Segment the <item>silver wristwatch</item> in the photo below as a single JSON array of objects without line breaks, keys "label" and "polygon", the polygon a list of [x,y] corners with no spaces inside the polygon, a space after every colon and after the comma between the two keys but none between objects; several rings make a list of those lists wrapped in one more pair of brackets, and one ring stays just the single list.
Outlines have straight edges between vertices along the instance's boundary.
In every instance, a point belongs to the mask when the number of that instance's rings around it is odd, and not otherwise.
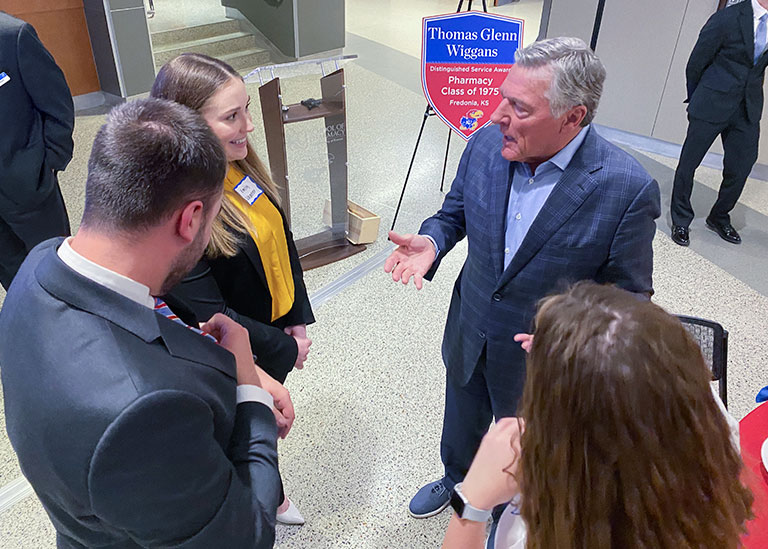
[{"label": "silver wristwatch", "polygon": [[487,510],[479,509],[471,505],[467,499],[461,491],[461,487],[462,483],[457,483],[454,488],[450,501],[451,505],[457,514],[462,519],[477,522],[486,522],[491,516],[492,510]]}]

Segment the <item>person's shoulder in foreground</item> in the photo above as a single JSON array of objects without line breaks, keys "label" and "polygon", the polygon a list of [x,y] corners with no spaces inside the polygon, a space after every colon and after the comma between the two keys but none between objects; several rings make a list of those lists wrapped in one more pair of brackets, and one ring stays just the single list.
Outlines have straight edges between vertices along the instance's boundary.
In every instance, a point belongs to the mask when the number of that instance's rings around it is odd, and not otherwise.
[{"label": "person's shoulder in foreground", "polygon": [[23,20],[17,18],[1,10],[0,11],[0,34],[5,33],[11,34],[13,33],[17,33],[20,28],[26,24]]}]

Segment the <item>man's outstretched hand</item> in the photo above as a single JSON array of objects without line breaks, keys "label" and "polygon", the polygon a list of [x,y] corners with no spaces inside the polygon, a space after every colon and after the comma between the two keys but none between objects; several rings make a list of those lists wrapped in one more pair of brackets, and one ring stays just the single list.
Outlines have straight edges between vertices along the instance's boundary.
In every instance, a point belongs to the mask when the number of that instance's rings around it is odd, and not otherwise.
[{"label": "man's outstretched hand", "polygon": [[392,242],[398,246],[387,259],[384,266],[384,271],[391,274],[394,281],[401,281],[406,285],[413,276],[415,287],[420,290],[423,285],[423,277],[431,267],[436,257],[436,250],[430,239],[420,235],[407,234],[403,235],[390,231],[388,236]]}]

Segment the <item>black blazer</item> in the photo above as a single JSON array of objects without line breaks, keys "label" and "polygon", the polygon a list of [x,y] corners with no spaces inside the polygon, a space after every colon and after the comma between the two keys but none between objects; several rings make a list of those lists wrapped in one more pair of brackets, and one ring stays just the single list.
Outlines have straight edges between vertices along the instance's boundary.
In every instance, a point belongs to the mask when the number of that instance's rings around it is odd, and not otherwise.
[{"label": "black blazer", "polygon": [[61,238],[40,243],[28,256],[11,287],[0,312],[0,362],[8,434],[24,474],[34,488],[57,531],[57,547],[64,549],[90,547],[129,549],[144,547],[264,549],[273,547],[275,515],[280,487],[276,445],[277,429],[271,409],[253,401],[236,404],[236,367],[234,357],[226,350],[177,323],[72,271],[56,254]]},{"label": "black blazer", "polygon": [[[242,238],[236,255],[228,258],[202,259],[181,283],[172,289],[168,297],[169,306],[174,310],[171,302],[181,302],[194,312],[198,320],[207,320],[216,313],[224,313],[248,329],[253,352],[259,365],[273,377],[282,383],[293,368],[298,352],[295,340],[282,330],[287,326],[311,323],[315,321],[303,278],[303,273],[293,238],[284,215],[280,210],[286,237],[295,290],[294,305],[288,313],[272,322],[271,317],[272,298],[268,288],[264,268],[256,244],[250,236]],[[183,311],[176,313],[184,320]]]},{"label": "black blazer", "polygon": [[0,211],[31,211],[52,193],[56,185],[54,172],[63,170],[72,158],[73,144],[74,111],[72,97],[62,72],[38,38],[32,25],[0,11],[0,72],[5,72],[11,79],[0,87],[0,122],[3,128],[0,132]]},{"label": "black blazer", "polygon": [[751,2],[747,0],[715,12],[703,27],[689,59],[686,69],[688,112],[691,117],[715,123],[726,122],[744,100],[749,121],[754,124],[760,120],[763,106],[763,82],[768,56],[764,51],[757,63],[753,63],[754,45],[753,12]]}]

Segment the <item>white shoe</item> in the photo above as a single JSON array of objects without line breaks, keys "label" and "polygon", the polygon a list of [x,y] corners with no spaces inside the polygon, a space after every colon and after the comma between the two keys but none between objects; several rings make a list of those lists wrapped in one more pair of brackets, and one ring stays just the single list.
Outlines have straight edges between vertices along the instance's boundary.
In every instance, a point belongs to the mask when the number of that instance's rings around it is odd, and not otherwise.
[{"label": "white shoe", "polygon": [[297,508],[292,501],[288,500],[289,504],[288,508],[285,512],[276,514],[276,518],[277,522],[288,525],[301,525],[305,523],[305,520]]}]

